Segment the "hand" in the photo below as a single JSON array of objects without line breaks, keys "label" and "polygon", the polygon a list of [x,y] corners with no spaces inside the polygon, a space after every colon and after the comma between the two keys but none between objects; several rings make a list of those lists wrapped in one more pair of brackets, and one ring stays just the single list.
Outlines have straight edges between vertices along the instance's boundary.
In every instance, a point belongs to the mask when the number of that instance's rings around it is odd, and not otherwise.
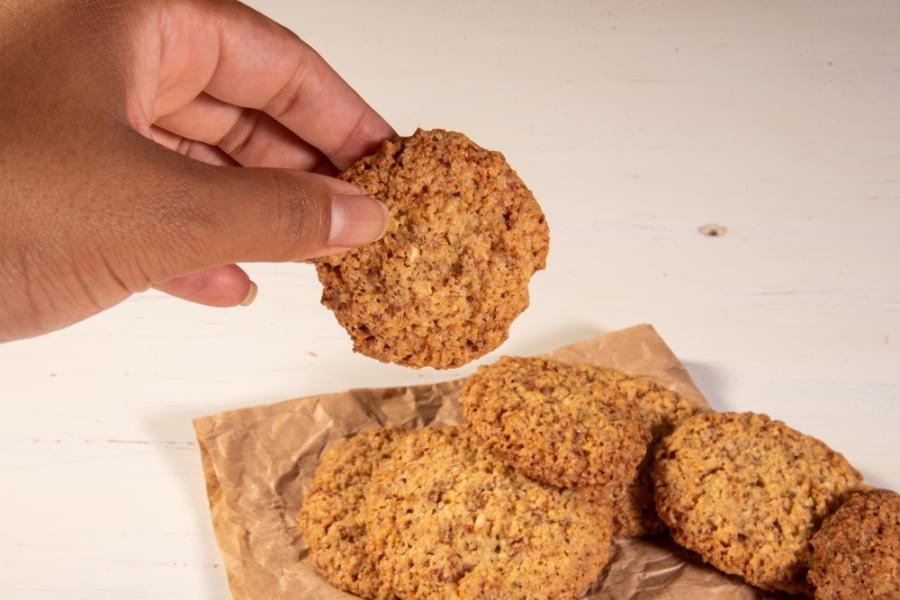
[{"label": "hand", "polygon": [[383,205],[330,175],[372,150],[395,132],[309,46],[285,29],[234,0],[40,0],[0,1],[0,331],[0,341],[32,336],[73,324],[152,286],[178,297],[216,306],[236,306],[256,289],[236,261],[298,261],[374,241],[383,234],[387,216]]}]

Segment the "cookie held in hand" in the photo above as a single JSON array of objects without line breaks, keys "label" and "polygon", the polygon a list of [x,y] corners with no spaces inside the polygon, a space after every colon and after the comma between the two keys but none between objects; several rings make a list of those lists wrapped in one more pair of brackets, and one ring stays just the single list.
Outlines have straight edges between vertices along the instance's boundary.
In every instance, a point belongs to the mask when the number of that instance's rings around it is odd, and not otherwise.
[{"label": "cookie held in hand", "polygon": [[317,272],[323,287],[322,303],[329,308],[351,336],[356,351],[379,360],[414,367],[456,368],[498,347],[507,337],[512,321],[529,305],[528,284],[533,273],[544,268],[549,245],[549,229],[537,201],[500,153],[482,149],[460,133],[439,130],[417,131],[413,136],[386,141],[375,154],[365,157],[339,175],[387,205],[391,220],[383,238],[372,244],[337,255],[316,259]]}]

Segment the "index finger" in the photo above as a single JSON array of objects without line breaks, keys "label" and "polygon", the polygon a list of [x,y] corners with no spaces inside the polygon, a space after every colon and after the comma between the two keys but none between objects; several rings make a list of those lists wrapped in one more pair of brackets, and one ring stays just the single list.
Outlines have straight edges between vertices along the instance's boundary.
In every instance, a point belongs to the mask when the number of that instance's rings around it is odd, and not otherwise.
[{"label": "index finger", "polygon": [[[371,107],[334,71],[317,52],[290,31],[250,8],[236,1],[216,2],[189,2],[192,11],[200,11],[190,19],[170,19],[170,27],[162,41],[164,45],[177,44],[179,56],[169,56],[177,62],[189,62],[192,55],[208,54],[208,49],[191,52],[192,43],[217,43],[217,59],[204,88],[208,94],[228,103],[266,112],[300,137],[323,152],[336,167],[343,169],[360,157],[370,153],[385,140],[396,135],[386,121]],[[215,29],[214,38],[193,35],[192,30],[199,22]]]}]

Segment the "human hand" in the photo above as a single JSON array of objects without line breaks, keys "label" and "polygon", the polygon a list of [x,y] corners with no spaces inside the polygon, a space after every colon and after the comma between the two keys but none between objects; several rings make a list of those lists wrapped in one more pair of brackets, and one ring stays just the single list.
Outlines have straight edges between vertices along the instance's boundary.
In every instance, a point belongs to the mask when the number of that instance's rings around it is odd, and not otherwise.
[{"label": "human hand", "polygon": [[285,29],[234,0],[45,0],[0,2],[0,332],[0,342],[35,335],[73,324],[152,286],[178,297],[215,306],[235,306],[256,290],[236,261],[296,261],[339,251],[376,240],[385,230],[387,215],[383,206],[351,185],[328,176],[375,148],[394,131],[311,48]]}]

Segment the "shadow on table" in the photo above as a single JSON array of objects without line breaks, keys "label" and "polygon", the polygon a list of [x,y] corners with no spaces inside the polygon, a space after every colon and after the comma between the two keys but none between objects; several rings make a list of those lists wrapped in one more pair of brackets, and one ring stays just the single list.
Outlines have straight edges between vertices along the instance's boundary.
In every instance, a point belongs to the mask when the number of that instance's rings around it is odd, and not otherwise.
[{"label": "shadow on table", "polygon": [[573,323],[557,327],[540,334],[528,337],[518,336],[513,332],[509,340],[500,347],[501,353],[519,356],[527,356],[543,354],[555,349],[598,336],[609,331],[589,323]]},{"label": "shadow on table", "polygon": [[713,365],[690,361],[683,362],[692,379],[707,401],[712,409],[719,411],[727,411],[732,410],[727,394],[728,390],[727,381],[722,371]]}]

